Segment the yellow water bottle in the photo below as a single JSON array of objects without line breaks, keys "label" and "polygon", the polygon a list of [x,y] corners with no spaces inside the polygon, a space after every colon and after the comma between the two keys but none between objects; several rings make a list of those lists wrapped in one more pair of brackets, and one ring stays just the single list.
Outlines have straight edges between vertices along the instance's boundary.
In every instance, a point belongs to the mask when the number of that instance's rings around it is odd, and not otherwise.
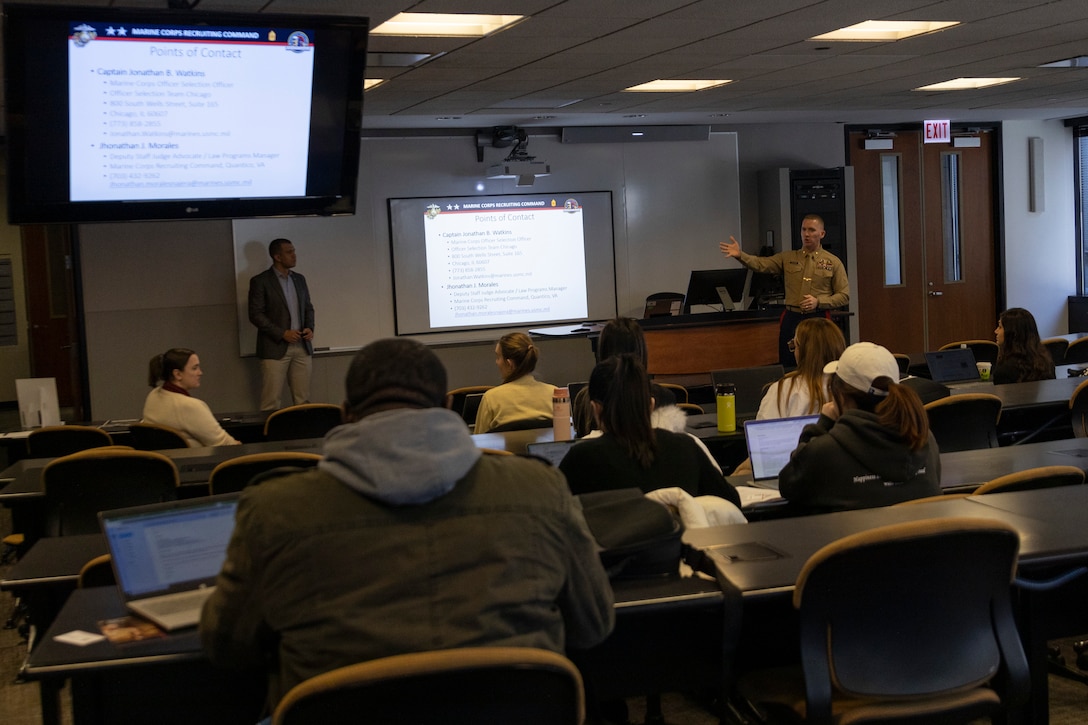
[{"label": "yellow water bottle", "polygon": [[716,390],[717,430],[724,433],[736,432],[735,392],[735,384],[718,384]]}]

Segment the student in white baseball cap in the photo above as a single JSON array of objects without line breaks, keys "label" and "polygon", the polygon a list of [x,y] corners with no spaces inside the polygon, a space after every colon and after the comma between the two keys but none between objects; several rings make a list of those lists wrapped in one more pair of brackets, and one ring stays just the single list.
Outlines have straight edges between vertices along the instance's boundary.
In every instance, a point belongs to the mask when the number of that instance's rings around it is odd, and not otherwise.
[{"label": "student in white baseball cap", "polygon": [[779,476],[781,495],[806,510],[828,511],[881,506],[940,493],[940,466],[938,446],[929,430],[927,415],[918,396],[911,388],[898,384],[899,372],[895,357],[885,348],[869,341],[848,346],[839,359],[826,364],[823,372],[832,374],[830,385],[832,400],[822,406],[820,419],[803,430],[798,446]]}]

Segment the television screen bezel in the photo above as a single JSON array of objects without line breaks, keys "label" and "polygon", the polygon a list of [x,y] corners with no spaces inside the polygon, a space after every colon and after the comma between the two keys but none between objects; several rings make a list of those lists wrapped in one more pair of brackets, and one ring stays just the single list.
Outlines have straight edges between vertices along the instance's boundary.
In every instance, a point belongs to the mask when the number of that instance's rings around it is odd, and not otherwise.
[{"label": "television screen bezel", "polygon": [[[167,9],[7,4],[3,8],[3,23],[8,220],[12,224],[81,223],[226,219],[289,216],[333,216],[354,214],[356,206],[363,97],[369,18],[338,15],[227,12]],[[330,161],[339,156],[338,168],[325,177],[333,182],[331,192],[285,197],[74,202],[67,197],[68,139],[67,66],[64,52],[52,61],[64,64],[63,80],[47,85],[52,98],[65,100],[61,108],[52,108],[48,118],[27,119],[29,86],[44,87],[28,78],[24,59],[35,38],[25,32],[29,24],[47,22],[66,27],[69,21],[85,19],[96,21],[187,25],[304,27],[314,30],[318,40],[323,32],[347,33],[345,40],[346,59],[315,57],[315,84],[319,84],[339,74],[344,84],[327,88],[315,85],[315,96],[324,92],[340,106],[333,126],[342,133],[336,152],[327,152],[322,158]],[[63,197],[31,198],[26,192],[30,185],[22,183],[37,165],[40,173],[55,174],[62,163],[62,181],[53,183],[53,190],[63,189]],[[52,122],[53,154],[35,165],[29,150],[38,143],[27,125],[34,123]],[[314,139],[328,141],[328,132],[311,128],[310,162],[315,161]],[[318,68],[334,73],[318,75]],[[60,35],[66,45],[66,33]]]}]

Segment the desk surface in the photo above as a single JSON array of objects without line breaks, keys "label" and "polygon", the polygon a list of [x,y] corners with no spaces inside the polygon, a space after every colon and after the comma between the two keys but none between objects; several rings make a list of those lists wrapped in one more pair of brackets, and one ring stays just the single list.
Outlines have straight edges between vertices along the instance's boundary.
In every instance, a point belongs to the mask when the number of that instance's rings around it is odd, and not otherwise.
[{"label": "desk surface", "polygon": [[928,519],[961,516],[996,519],[1012,525],[1021,536],[1020,569],[1059,562],[1088,559],[1088,527],[1083,526],[1083,513],[1088,505],[1088,485],[1056,489],[962,498],[925,503],[859,510],[751,523],[743,526],[727,526],[687,530],[684,541],[697,548],[707,550],[723,575],[746,597],[767,596],[791,591],[803,565],[818,549],[844,536],[890,524]]}]

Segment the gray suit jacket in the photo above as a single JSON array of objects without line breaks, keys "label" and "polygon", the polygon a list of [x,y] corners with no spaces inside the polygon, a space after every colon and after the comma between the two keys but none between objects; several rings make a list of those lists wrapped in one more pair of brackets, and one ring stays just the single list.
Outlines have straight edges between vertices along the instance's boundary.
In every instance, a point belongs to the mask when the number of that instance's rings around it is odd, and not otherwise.
[{"label": "gray suit jacket", "polygon": [[[248,296],[248,318],[258,329],[256,356],[262,359],[280,359],[287,353],[288,344],[283,338],[283,334],[290,326],[291,317],[283,291],[274,269],[270,268],[251,278]],[[305,278],[300,274],[292,272],[290,278],[294,282],[299,303],[302,328],[314,329],[314,312]],[[312,341],[302,341],[309,355],[313,353]]]}]

